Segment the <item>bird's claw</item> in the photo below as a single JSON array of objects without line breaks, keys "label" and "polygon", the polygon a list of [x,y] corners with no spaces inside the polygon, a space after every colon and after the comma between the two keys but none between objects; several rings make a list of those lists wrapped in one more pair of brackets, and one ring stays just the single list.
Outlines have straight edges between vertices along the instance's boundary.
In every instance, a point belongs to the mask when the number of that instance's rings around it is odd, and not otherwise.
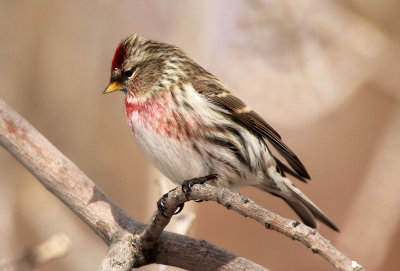
[{"label": "bird's claw", "polygon": [[[162,197],[157,203],[157,207],[162,216],[169,219],[170,217],[165,214],[166,209],[167,211],[166,201],[168,197],[168,193],[167,193],[162,196]],[[184,203],[182,203],[178,205],[178,208],[174,214],[175,215],[179,214],[183,209],[184,205]]]},{"label": "bird's claw", "polygon": [[157,202],[157,207],[162,216],[164,216],[166,218],[171,218],[169,217],[165,214],[166,209],[167,211],[166,203],[165,203],[168,197],[168,193],[167,193],[163,195],[161,199]]},{"label": "bird's claw", "polygon": [[184,205],[184,203],[182,203],[178,205],[178,209],[175,211],[174,215],[176,215],[180,213],[183,209]]},{"label": "bird's claw", "polygon": [[218,178],[218,175],[216,174],[212,174],[202,177],[195,178],[187,180],[184,181],[182,185],[182,190],[188,200],[189,200],[191,189],[195,184],[203,184],[207,182],[208,181]]}]

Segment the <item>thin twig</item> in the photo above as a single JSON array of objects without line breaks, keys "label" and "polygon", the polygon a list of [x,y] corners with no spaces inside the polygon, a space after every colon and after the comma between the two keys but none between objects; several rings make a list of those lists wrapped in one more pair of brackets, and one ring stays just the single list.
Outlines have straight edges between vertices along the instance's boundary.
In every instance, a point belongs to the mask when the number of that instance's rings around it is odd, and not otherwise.
[{"label": "thin twig", "polygon": [[[212,200],[224,206],[228,209],[255,220],[263,225],[266,229],[270,229],[279,232],[292,239],[299,241],[311,249],[312,252],[321,256],[329,262],[339,270],[346,271],[361,271],[365,269],[356,262],[351,260],[337,249],[316,230],[311,228],[300,222],[284,218],[274,213],[264,209],[248,198],[244,197],[240,194],[224,188],[216,188],[210,185],[205,184],[203,185],[194,185],[191,190],[189,200]],[[177,187],[169,192],[165,202],[167,209],[164,214],[171,217],[180,204],[184,203],[188,200],[180,187]],[[169,221],[169,218],[164,217],[159,210],[154,215],[152,221],[143,232],[152,239],[157,239]]]}]

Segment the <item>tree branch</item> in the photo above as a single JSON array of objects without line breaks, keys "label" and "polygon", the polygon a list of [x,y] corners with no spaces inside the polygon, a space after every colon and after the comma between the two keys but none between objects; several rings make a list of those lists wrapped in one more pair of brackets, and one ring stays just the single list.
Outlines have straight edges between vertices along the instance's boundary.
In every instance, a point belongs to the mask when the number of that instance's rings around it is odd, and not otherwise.
[{"label": "tree branch", "polygon": [[[339,270],[348,271],[361,271],[365,269],[356,262],[351,260],[339,251],[315,229],[311,228],[300,222],[284,218],[274,213],[264,209],[251,200],[237,193],[225,188],[216,188],[210,185],[205,184],[203,185],[196,185],[192,187],[190,195],[188,200],[182,190],[180,186],[172,190],[167,194],[165,204],[167,211],[163,213],[167,216],[172,216],[179,205],[190,200],[211,200],[219,203],[219,204],[244,216],[253,219],[269,229],[279,232],[292,239],[299,241],[311,249],[312,252],[320,255]],[[164,217],[158,210],[153,217],[152,221],[142,233],[153,239],[157,239],[157,236],[160,235],[166,225],[168,224],[169,218]]]},{"label": "tree branch", "polygon": [[[0,142],[8,151],[39,179],[41,183],[61,200],[84,221],[108,244],[110,248],[101,266],[101,270],[125,270],[151,263],[158,263],[175,266],[191,270],[267,270],[260,266],[206,242],[164,231],[165,226],[169,223],[170,219],[165,217],[157,210],[149,225],[144,225],[130,217],[110,199],[74,164],[69,160],[28,123],[4,102],[0,100]],[[299,222],[283,218],[262,208],[250,200],[232,191],[207,185],[194,185],[191,191],[189,200],[213,200],[226,207],[263,224],[266,228],[277,231],[295,240],[300,241],[334,265],[338,270],[349,271],[361,270],[365,269],[341,253],[335,248],[315,230],[310,228]],[[170,191],[166,200],[166,216],[172,216],[179,204],[189,201],[179,187]]]}]

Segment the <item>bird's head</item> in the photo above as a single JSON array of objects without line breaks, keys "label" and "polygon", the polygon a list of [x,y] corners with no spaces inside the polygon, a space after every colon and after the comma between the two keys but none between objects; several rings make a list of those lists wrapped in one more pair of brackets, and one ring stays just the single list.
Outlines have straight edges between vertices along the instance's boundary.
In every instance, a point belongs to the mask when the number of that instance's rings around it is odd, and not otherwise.
[{"label": "bird's head", "polygon": [[121,90],[128,95],[132,95],[139,98],[148,98],[168,89],[174,84],[182,81],[187,77],[187,73],[182,69],[183,63],[187,63],[189,59],[180,49],[172,45],[145,39],[135,34],[132,34],[125,38],[118,46],[115,52],[112,62],[110,84],[103,93],[109,93]]}]

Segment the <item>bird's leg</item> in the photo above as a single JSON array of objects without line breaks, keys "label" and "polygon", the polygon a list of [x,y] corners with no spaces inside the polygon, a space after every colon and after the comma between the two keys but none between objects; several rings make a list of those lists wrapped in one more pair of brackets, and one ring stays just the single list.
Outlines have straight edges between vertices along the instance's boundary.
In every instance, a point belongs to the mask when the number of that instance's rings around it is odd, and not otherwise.
[{"label": "bird's leg", "polygon": [[212,174],[202,177],[195,178],[187,180],[184,181],[182,185],[182,190],[184,193],[187,199],[189,200],[191,188],[196,184],[203,184],[207,182],[208,181],[216,179],[219,176],[216,174]]}]

